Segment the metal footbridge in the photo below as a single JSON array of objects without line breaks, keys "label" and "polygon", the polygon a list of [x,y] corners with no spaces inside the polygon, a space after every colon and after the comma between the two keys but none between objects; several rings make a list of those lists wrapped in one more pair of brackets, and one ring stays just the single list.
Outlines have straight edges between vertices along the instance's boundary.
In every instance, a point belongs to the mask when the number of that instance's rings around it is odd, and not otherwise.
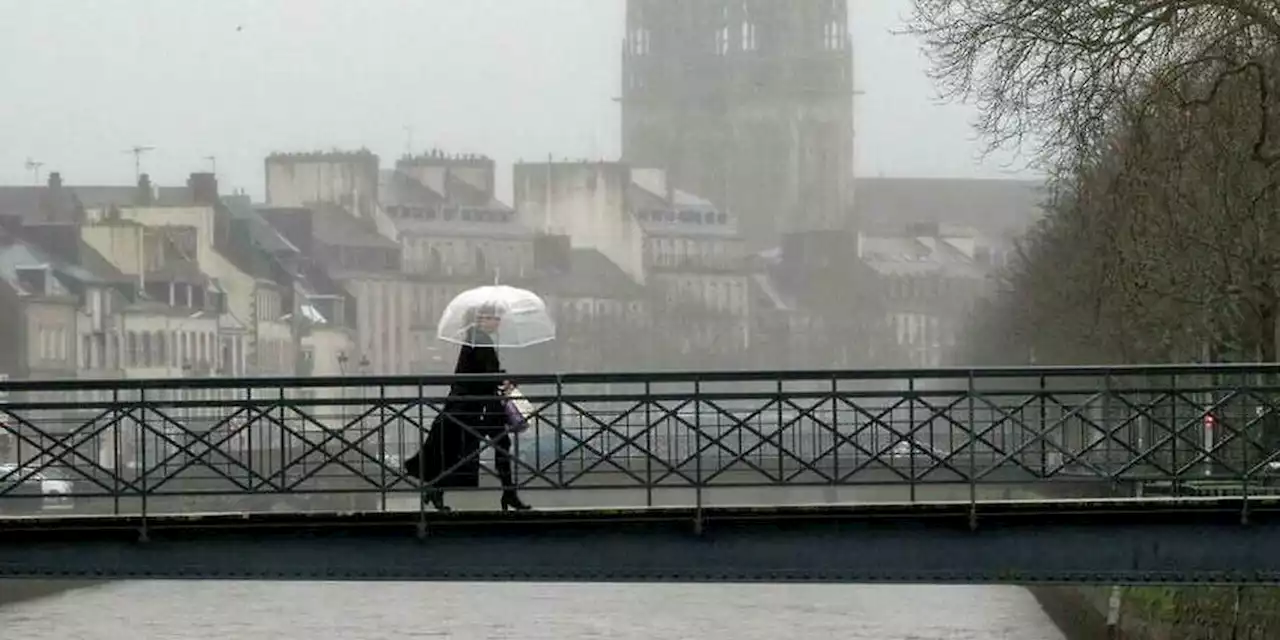
[{"label": "metal footbridge", "polygon": [[477,580],[653,580],[911,582],[1195,582],[1280,583],[1279,484],[1280,365],[1190,366],[560,375],[518,378],[538,412],[512,445],[519,491],[535,511],[500,513],[492,441],[480,438],[481,487],[448,493],[453,513],[435,513],[418,498],[434,479],[408,477],[402,470],[442,405],[453,376],[411,377],[12,381],[1,384],[0,430],[0,577]]}]

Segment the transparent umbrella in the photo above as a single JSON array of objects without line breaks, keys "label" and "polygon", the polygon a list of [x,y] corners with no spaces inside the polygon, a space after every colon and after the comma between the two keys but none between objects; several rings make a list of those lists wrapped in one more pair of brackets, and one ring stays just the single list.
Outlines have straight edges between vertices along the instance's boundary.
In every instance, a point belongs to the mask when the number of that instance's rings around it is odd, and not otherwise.
[{"label": "transparent umbrella", "polygon": [[503,285],[492,285],[467,290],[457,296],[448,304],[439,321],[437,335],[439,339],[456,344],[475,346],[477,329],[483,329],[489,336],[482,344],[498,347],[526,347],[554,340],[556,336],[556,328],[543,300],[536,294],[527,290]]}]

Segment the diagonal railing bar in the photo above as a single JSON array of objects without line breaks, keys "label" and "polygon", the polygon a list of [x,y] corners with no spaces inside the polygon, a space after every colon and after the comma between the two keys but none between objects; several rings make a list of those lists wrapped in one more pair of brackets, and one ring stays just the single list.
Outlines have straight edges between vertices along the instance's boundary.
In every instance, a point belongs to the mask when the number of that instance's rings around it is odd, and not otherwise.
[{"label": "diagonal railing bar", "polygon": [[[179,449],[149,467],[144,467],[143,476],[147,478],[149,491],[158,493],[161,487],[177,478],[185,471],[201,468],[206,468],[230,481],[242,490],[249,491],[251,483],[244,482],[213,466],[213,462],[204,460],[202,454],[198,454],[189,446],[175,440],[165,431],[148,426],[144,429]],[[165,413],[151,406],[145,406],[142,410],[160,418],[161,422],[178,427],[182,434],[190,436],[205,444],[207,449],[217,453],[233,466],[237,466],[250,475],[258,475],[249,467],[225,452],[214,448],[215,444],[208,441],[197,431],[189,429]],[[152,472],[166,467],[170,462],[178,459],[184,451],[193,458],[159,479],[151,479]],[[241,432],[247,430],[248,423],[227,432],[215,445],[224,444]],[[228,423],[247,408],[243,407],[214,425],[211,430]]]},{"label": "diagonal railing bar", "polygon": [[[779,463],[783,455],[797,461],[799,468],[788,474],[779,468],[779,482],[787,482],[808,471],[814,473],[828,483],[835,482],[834,476],[819,469],[817,465],[827,454],[815,455],[812,463],[802,456],[795,454],[781,444],[782,439],[787,431],[808,418],[815,427],[812,434],[815,440],[814,453],[818,453],[817,441],[826,433],[832,434],[834,443],[826,452],[838,451],[840,442],[846,438],[838,431],[838,415],[833,410],[832,417],[834,426],[830,427],[815,414],[815,410],[832,402],[836,394],[827,393],[825,397],[807,398],[814,401],[813,406],[803,407],[790,398],[770,403],[785,407],[789,406],[796,410],[796,416],[788,420],[780,421],[774,436],[779,453]],[[750,431],[757,434],[761,439],[756,445],[741,453],[738,457],[743,458],[768,444],[774,444],[774,438],[767,438],[757,430],[751,427],[745,427]],[[707,403],[723,412],[713,401]]]},{"label": "diagonal railing bar", "polygon": [[[702,455],[713,448],[718,448],[731,455],[737,453],[722,442],[707,442],[696,447],[687,455],[677,460],[673,465],[666,465],[691,484],[699,484],[704,481],[695,479],[677,470],[691,464],[698,464],[701,459]],[[674,421],[696,435],[702,433],[698,425],[691,423],[678,413],[679,409],[693,401],[685,400],[676,408],[670,411],[666,411],[661,419],[669,419]],[[779,480],[773,474],[748,460],[743,460],[744,464],[773,481]],[[655,402],[654,405],[661,409],[663,408],[661,402]],[[661,475],[660,479],[664,479],[671,474],[670,473]],[[703,438],[697,437],[700,444]],[[695,410],[699,409],[695,402]]]},{"label": "diagonal railing bar", "polygon": [[[1002,468],[1010,462],[1039,479],[1047,479],[1064,471],[1070,462],[1078,462],[1076,453],[1069,450],[1049,436],[1059,427],[1063,426],[1066,422],[1058,421],[1046,424],[1040,431],[1028,427],[1024,419],[1017,417],[1000,405],[991,401],[983,394],[977,394],[975,400],[982,402],[991,410],[1004,415],[983,432],[980,440],[994,451],[998,451],[1002,454],[994,459],[989,467],[976,474],[977,478],[981,479]],[[1063,463],[1050,472],[1047,466],[1039,469],[1029,466],[1019,460],[1019,456],[1038,445],[1046,452],[1051,449],[1062,455]],[[986,434],[1006,424],[1012,424],[1018,427],[1021,433],[1031,433],[1031,438],[1022,438],[1020,443],[1008,451],[987,439]],[[1067,409],[1054,399],[1038,394],[1032,394],[1012,410],[1019,412],[1028,407],[1037,400],[1042,398],[1053,403],[1060,408]],[[1085,467],[1094,472],[1099,479],[1110,479],[1110,472],[1087,463]]]},{"label": "diagonal railing bar", "polygon": [[[356,479],[365,481],[370,487],[379,488],[381,483],[366,476],[364,472],[338,456],[352,451],[378,465],[382,465],[381,461],[359,448],[355,448],[336,431],[313,419],[310,415],[300,411],[295,403],[277,403],[280,407],[299,415],[303,420],[317,426],[326,436],[318,442],[304,429],[300,431],[283,421],[283,417],[265,415],[266,419],[280,428],[283,434],[295,436],[304,450],[285,461],[272,474],[273,478],[278,477],[283,491],[294,491],[328,465],[333,464],[346,470]],[[412,405],[407,404],[399,412],[377,424],[357,439],[356,443],[362,443],[382,429],[392,420],[396,419]],[[335,439],[348,445],[335,454],[326,449],[327,445]],[[289,471],[312,465],[311,469],[289,483]],[[377,403],[371,406],[370,413],[387,407]],[[314,461],[309,458],[313,454],[320,454],[320,460]]]},{"label": "diagonal railing bar", "polygon": [[[694,430],[694,426],[680,416],[679,412],[689,405],[693,403],[693,399],[685,399],[668,409],[659,401],[647,401],[646,413],[650,419],[647,428],[656,429],[661,422],[667,420],[673,420],[687,428]],[[699,480],[681,469],[692,460],[693,456],[687,457],[679,462],[675,462],[654,453],[647,461],[666,469],[655,478],[651,472],[646,472],[650,479],[650,484],[655,486],[663,482],[673,475],[678,477],[690,485],[696,485]],[[649,413],[648,408],[655,408],[660,413],[656,417]]]},{"label": "diagonal railing bar", "polygon": [[[1273,450],[1269,455],[1267,445],[1255,439],[1249,432],[1256,427],[1264,427],[1267,416],[1275,412],[1271,409],[1246,421],[1239,427],[1233,426],[1232,421],[1218,418],[1213,421],[1214,439],[1213,446],[1205,450],[1203,463],[1211,460],[1220,465],[1229,475],[1233,474],[1242,480],[1249,480],[1260,471],[1266,472],[1270,463],[1277,458],[1278,451]],[[1264,461],[1250,465],[1247,457],[1239,461],[1242,466],[1236,467],[1229,459],[1225,460],[1218,455],[1230,455],[1233,444],[1259,453]],[[1193,422],[1188,428],[1195,429]]]},{"label": "diagonal railing bar", "polygon": [[[869,427],[861,427],[853,433],[847,436],[838,432],[832,445],[818,454],[817,459],[821,459],[833,454],[838,454],[839,447],[843,444],[854,448],[856,453],[862,453],[866,459],[854,465],[853,469],[846,469],[843,473],[830,478],[831,483],[836,484],[846,483],[855,476],[875,465],[879,465],[879,469],[887,471],[897,476],[904,481],[910,481],[911,477],[909,473],[903,471],[882,456],[882,452],[875,452],[865,447],[855,438]],[[788,479],[796,477],[793,473]]]},{"label": "diagonal railing bar", "polygon": [[[0,481],[11,485],[0,491],[0,495],[4,495],[33,480],[38,473],[53,466],[56,461],[65,463],[63,454],[57,454],[54,460],[35,464],[15,465],[12,471],[0,475]],[[10,410],[6,408],[0,410],[4,414],[31,427],[35,431],[49,440],[52,444],[46,446],[18,431],[12,433],[19,441],[31,444],[39,456],[49,455],[49,448],[61,444],[61,440],[35,426],[24,418],[18,416]],[[68,446],[77,451],[79,446],[89,443],[95,436],[109,428],[114,422],[109,422],[92,430],[88,430],[100,419],[107,416],[108,410],[80,423],[64,435],[68,436],[81,434],[82,429],[87,431],[81,441]],[[97,484],[105,490],[113,489],[77,467],[69,467],[85,479]],[[96,464],[98,469],[107,475],[113,475],[110,471]]]},{"label": "diagonal railing bar", "polygon": [[[1186,397],[1181,391],[1172,393],[1175,399],[1179,399],[1199,410],[1193,417],[1176,425],[1175,435],[1191,447],[1196,458],[1179,467],[1175,467],[1175,475],[1180,476],[1193,470],[1196,466],[1205,464],[1211,461],[1222,465],[1230,470],[1231,466],[1216,455],[1216,447],[1212,449],[1206,447],[1203,442],[1199,442],[1193,437],[1186,437],[1187,432],[1198,428],[1203,429],[1204,421],[1207,416],[1216,412],[1224,405],[1236,397],[1236,391],[1229,391],[1223,397],[1206,407],[1199,402]],[[1243,477],[1243,470],[1239,470]]]},{"label": "diagonal railing bar", "polygon": [[1166,467],[1160,462],[1159,457],[1165,445],[1179,441],[1191,445],[1194,450],[1202,447],[1184,435],[1186,429],[1193,428],[1195,424],[1168,424],[1158,416],[1152,413],[1164,402],[1169,401],[1175,403],[1181,398],[1175,392],[1162,393],[1145,405],[1135,404],[1122,394],[1116,398],[1135,413],[1128,422],[1144,419],[1161,428],[1165,436],[1155,440],[1151,445],[1136,451],[1136,457],[1123,465],[1117,471],[1117,477],[1145,461],[1164,474],[1177,477],[1188,469],[1178,470],[1176,460],[1171,460],[1172,466]]},{"label": "diagonal railing bar", "polygon": [[[723,438],[708,438],[698,437],[699,445],[677,463],[680,468],[692,463],[697,463],[706,452],[717,449],[737,458],[743,464],[774,482],[781,482],[781,477],[742,456],[737,456],[738,452],[724,443]],[[744,453],[744,457],[767,444],[768,437],[755,428],[739,423],[736,427],[744,428],[761,438],[761,442]],[[676,421],[694,433],[702,433],[698,426],[679,416],[672,416]],[[707,482],[706,476],[699,482]]]},{"label": "diagonal railing bar", "polygon": [[[912,477],[894,465],[891,459],[887,461],[883,458],[885,453],[893,454],[893,449],[899,442],[907,442],[906,438],[913,436],[917,429],[913,426],[906,437],[893,426],[882,421],[883,416],[890,414],[907,400],[901,399],[871,419],[898,438],[889,443],[886,449],[873,451],[862,446],[855,438],[873,427],[870,423],[859,427],[847,436],[838,431],[838,419],[834,428],[827,428],[825,432],[833,435],[833,444],[814,458],[821,459],[833,453],[837,453],[842,444],[846,444],[867,455],[869,460],[855,466],[853,470],[838,478],[822,475],[831,482],[846,481],[856,474],[877,464],[882,468],[908,481]],[[845,405],[861,409],[859,405],[851,404],[837,392],[818,402],[824,404],[830,401],[843,401]],[[786,402],[802,413],[808,413],[788,399]],[[783,480],[789,480],[799,475],[804,470],[798,470]],[[833,411],[833,418],[838,418],[838,409]],[[810,414],[815,422],[821,422],[817,417]],[[867,411],[861,411],[866,415],[870,415]]]},{"label": "diagonal railing bar", "polygon": [[[1249,390],[1243,394],[1246,398],[1250,398],[1258,402],[1255,416],[1242,427],[1246,432],[1256,427],[1265,430],[1269,418],[1280,420],[1280,409],[1274,401],[1257,394],[1255,390]],[[1274,463],[1280,462],[1280,446],[1269,446],[1265,443],[1254,440],[1250,437],[1248,443],[1257,445],[1254,450],[1262,454],[1261,459],[1248,469],[1246,477],[1251,478],[1260,473],[1265,476],[1271,471],[1270,466]],[[1269,449],[1271,453],[1266,453]]]},{"label": "diagonal railing bar", "polygon": [[[262,483],[250,490],[258,493],[263,489],[268,489],[270,493],[282,493],[290,491],[293,487],[288,483],[288,471],[292,469],[296,463],[301,465],[306,463],[306,456],[316,452],[325,453],[318,448],[313,448],[288,460],[281,458],[280,465],[265,476]],[[259,405],[263,408],[255,422],[263,422],[266,426],[279,430],[272,434],[284,438],[293,437],[297,441],[311,444],[311,439],[272,414],[272,410],[285,408],[285,404],[278,401],[264,401]],[[368,417],[375,409],[371,408],[354,419],[358,421]],[[358,476],[360,472],[348,466],[348,470]]]},{"label": "diagonal railing bar", "polygon": [[[851,409],[867,418],[867,422],[860,424],[855,424],[855,428],[849,435],[846,441],[855,446],[862,448],[857,439],[878,426],[895,435],[901,435],[891,423],[884,422],[884,418],[911,401],[907,397],[900,398],[889,406],[883,408],[878,414],[872,415],[867,409],[843,396],[837,394],[835,398],[838,412],[840,406]],[[862,449],[866,454],[874,456],[868,449]]]},{"label": "diagonal railing bar", "polygon": [[920,403],[929,413],[928,417],[919,423],[911,426],[905,434],[891,426],[886,428],[899,438],[880,451],[878,455],[892,452],[894,446],[905,442],[912,452],[918,450],[933,462],[913,478],[916,480],[922,480],[931,473],[944,469],[955,473],[967,482],[972,480],[970,473],[953,465],[952,460],[958,458],[972,442],[967,442],[958,448],[953,446],[952,450],[942,455],[937,454],[930,448],[917,447],[915,435],[927,425],[931,427],[935,420],[940,419],[965,432],[965,425],[950,416],[948,412],[955,410],[959,404],[968,400],[968,394],[961,394],[944,406],[939,407],[919,396],[915,397],[914,401]]},{"label": "diagonal railing bar", "polygon": [[[325,434],[324,438],[317,442],[308,437],[303,438],[308,448],[278,470],[285,478],[290,470],[308,464],[308,456],[314,453],[322,453],[322,459],[312,466],[311,470],[296,478],[287,488],[292,491],[334,463],[344,468],[374,488],[385,488],[380,481],[388,470],[395,475],[403,475],[401,470],[386,469],[383,460],[367,452],[361,445],[381,434],[394,421],[412,421],[406,414],[411,410],[419,407],[421,401],[409,401],[389,416],[379,411],[382,418],[355,439],[350,441],[344,436],[357,422],[348,422],[338,429],[334,429],[318,421],[295,404],[288,405],[288,409],[304,421],[317,427],[319,433]],[[374,464],[380,479],[369,477],[364,470],[357,470],[343,458],[349,452]],[[336,440],[341,448],[335,452],[326,448]],[[379,410],[388,406],[379,404],[372,409]]]},{"label": "diagonal railing bar", "polygon": [[[1082,424],[1092,427],[1100,437],[1083,450],[1076,452],[1068,451],[1048,437],[1051,430],[1063,425],[1065,421],[1057,421],[1046,427],[1042,434],[1038,434],[1033,440],[1025,442],[1009,455],[1016,455],[1037,444],[1050,445],[1063,456],[1064,464],[1059,466],[1059,470],[1064,470],[1068,463],[1074,462],[1085,464],[1087,468],[1095,471],[1100,479],[1113,480],[1118,477],[1118,472],[1113,469],[1102,470],[1081,460],[1082,456],[1106,442],[1119,443],[1128,453],[1141,459],[1141,451],[1115,436],[1118,432],[1132,423],[1137,417],[1131,417],[1114,426],[1101,426],[1086,416],[1078,413],[1091,406],[1092,400],[1099,399],[1105,400],[1116,397],[1113,393],[1103,392],[1102,394],[1092,396],[1077,408],[1077,416]],[[1070,409],[1056,398],[1045,396],[1059,408]],[[1004,412],[1000,406],[991,403],[989,408],[999,412]],[[1044,473],[1045,478],[1055,474]],[[978,476],[985,477],[987,472]],[[1016,418],[1012,418],[1016,422],[1021,422]],[[1037,399],[1033,394],[1031,400]]]},{"label": "diagonal railing bar", "polygon": [[[1057,465],[1052,474],[1046,472],[1046,477],[1052,477],[1066,472],[1069,466],[1074,464],[1091,472],[1099,479],[1114,479],[1112,472],[1096,463],[1089,457],[1090,453],[1103,447],[1107,439],[1100,436],[1081,448],[1073,450],[1058,447],[1054,448],[1062,453],[1061,464]],[[1069,414],[1051,422],[1050,427],[1046,429],[1046,433],[1059,428],[1066,429],[1073,419],[1078,425],[1091,427],[1098,435],[1105,435],[1106,430],[1083,413],[1093,400],[1101,396],[1095,396],[1078,407],[1067,410]],[[1056,397],[1048,397],[1049,400],[1065,409],[1068,406],[1060,404]],[[1052,439],[1046,441],[1052,443]]]},{"label": "diagonal railing bar", "polygon": [[[1105,393],[1099,392],[1091,395],[1078,405],[1069,405],[1060,399],[1056,392],[1046,391],[1040,396],[1047,402],[1052,402],[1056,407],[1066,410],[1064,414],[1045,424],[1045,434],[1070,426],[1072,420],[1091,426],[1100,433],[1105,430],[1082,413],[1096,401],[1105,397]],[[1099,439],[1079,451],[1073,451],[1059,447],[1055,447],[1064,457],[1051,474],[1046,468],[1045,477],[1053,477],[1066,471],[1069,465],[1074,464],[1090,471],[1099,478],[1111,478],[1109,472],[1099,467],[1084,456],[1100,445],[1103,439]],[[1045,442],[1052,444],[1052,439]]]},{"label": "diagonal railing bar", "polygon": [[[550,470],[555,469],[556,464],[562,465],[570,456],[584,450],[596,458],[589,465],[584,463],[583,467],[563,481],[567,486],[602,465],[607,464],[642,485],[646,481],[640,475],[614,460],[611,456],[627,447],[629,436],[625,433],[617,431],[614,427],[621,421],[633,415],[646,405],[643,401],[635,403],[608,422],[599,419],[591,412],[585,410],[577,401],[570,399],[563,399],[563,405],[597,426],[590,435],[583,437],[577,436],[562,428],[558,429],[559,436],[571,440],[573,444],[566,450],[562,450],[559,458],[546,468]],[[593,447],[591,441],[604,438],[609,434],[618,436],[623,440],[623,444],[612,448],[608,453]],[[634,444],[647,456],[657,459],[653,452],[638,444]],[[641,435],[653,428],[654,424],[647,424]]]},{"label": "diagonal railing bar", "polygon": [[[857,438],[871,428],[871,422],[857,427],[848,435],[839,432],[837,427],[832,445],[818,454],[818,459],[834,454],[838,455],[838,451],[841,445],[847,445],[866,456],[866,460],[857,464],[850,470],[831,479],[836,484],[847,482],[853,477],[872,466],[878,464],[882,470],[886,470],[898,476],[905,481],[912,480],[910,474],[903,471],[889,461],[884,460],[881,452],[874,452],[862,445]],[[876,417],[882,417],[895,410],[906,400],[900,400],[884,410]],[[837,402],[847,404],[847,402],[837,394],[834,398]]]},{"label": "diagonal railing bar", "polygon": [[[1045,433],[1028,428],[1024,420],[1014,416],[1014,412],[1018,412],[1030,405],[1036,399],[1033,394],[1009,411],[992,400],[985,394],[975,394],[973,398],[1001,416],[980,430],[972,430],[974,441],[986,445],[993,453],[992,461],[983,467],[974,469],[975,479],[980,480],[998,471],[1006,469],[1009,463],[1035,477],[1040,477],[1043,472],[1024,463],[1019,456],[1046,437]],[[1009,451],[1003,446],[992,441],[988,436],[1007,425],[1014,425],[1021,433],[1030,432],[1031,438],[1019,438],[1020,443]]]},{"label": "diagonal railing bar", "polygon": [[[40,455],[52,457],[55,461],[75,470],[91,482],[100,486],[105,491],[115,491],[116,487],[107,485],[70,463],[66,458],[67,453],[83,461],[87,469],[96,469],[116,483],[131,490],[141,492],[139,486],[126,480],[115,470],[107,468],[82,453],[79,448],[107,430],[121,423],[126,416],[132,418],[133,408],[117,409],[120,413],[96,428],[84,433],[77,431],[72,435],[82,436],[72,444],[67,444],[61,439],[53,436],[24,417],[0,405],[0,412],[18,424],[50,440],[50,445],[44,445],[23,433],[21,429],[8,431],[21,442],[31,445]],[[100,415],[80,426],[85,427],[96,422]],[[35,471],[31,471],[23,481],[28,481]],[[54,453],[54,449],[62,449],[62,453]]]},{"label": "diagonal railing bar", "polygon": [[[639,474],[619,465],[613,458],[614,454],[630,446],[641,452],[646,463],[665,467],[691,482],[690,478],[671,465],[654,451],[640,443],[640,439],[656,431],[659,423],[651,420],[640,431],[633,434],[617,432],[612,426],[622,419],[650,406],[648,400],[637,402],[607,425],[592,416],[587,416],[588,420],[598,425],[602,428],[586,438],[580,438],[566,431],[561,434],[575,444],[566,451],[562,451],[560,459],[548,467],[553,469],[555,464],[562,464],[571,455],[581,450],[589,451],[597,459],[589,465],[585,465],[565,482],[569,484],[605,463],[620,469],[623,474],[643,485],[647,482]],[[619,436],[621,443],[612,447],[608,452],[598,450],[590,444],[591,440],[610,434]],[[565,400],[566,406],[582,414],[582,408],[574,401]],[[665,479],[669,474],[665,474],[660,478]],[[646,473],[651,473],[651,465]]]},{"label": "diagonal railing bar", "polygon": [[1227,470],[1236,470],[1241,479],[1251,479],[1260,471],[1268,471],[1268,465],[1280,457],[1280,450],[1274,450],[1268,454],[1266,445],[1254,439],[1248,432],[1256,427],[1265,427],[1265,421],[1269,416],[1278,415],[1274,409],[1269,409],[1263,413],[1249,419],[1238,429],[1225,420],[1215,421],[1215,426],[1230,432],[1227,438],[1223,440],[1215,439],[1214,449],[1225,449],[1235,443],[1239,443],[1243,446],[1249,446],[1251,450],[1259,453],[1262,461],[1250,464],[1247,457],[1241,461],[1247,468],[1243,466],[1238,469],[1229,466]]},{"label": "diagonal railing bar", "polygon": [[[743,416],[731,412],[711,401],[710,406],[717,412],[729,418],[732,425],[727,431],[723,431],[714,443],[708,443],[713,446],[718,445],[733,456],[729,463],[723,466],[721,470],[713,472],[709,478],[704,478],[704,482],[708,482],[722,472],[728,470],[735,462],[740,462],[771,479],[781,481],[780,476],[774,476],[772,472],[765,469],[747,459],[748,455],[768,443],[764,435],[752,427],[747,426],[757,419],[762,417],[766,411],[781,408],[782,400],[779,396],[769,396],[761,406]],[[733,435],[742,434],[744,429],[756,435],[760,440],[757,446],[745,451],[740,452],[724,444],[724,440]],[[685,426],[694,429],[698,427],[684,422]],[[693,457],[685,459],[686,464]]]},{"label": "diagonal railing bar", "polygon": [[[1160,460],[1161,455],[1165,453],[1164,446],[1179,442],[1190,444],[1195,448],[1200,446],[1183,434],[1191,425],[1183,425],[1171,424],[1154,412],[1167,402],[1176,404],[1179,398],[1174,391],[1163,391],[1143,405],[1134,403],[1123,396],[1117,396],[1121,403],[1129,407],[1138,414],[1133,419],[1145,419],[1163,435],[1158,438],[1153,438],[1153,442],[1140,450],[1138,459],[1123,467],[1124,471],[1146,460],[1160,472],[1172,477],[1178,477],[1180,473],[1174,466],[1166,467]],[[1176,465],[1177,460],[1171,460],[1172,465]],[[1176,419],[1176,415],[1170,415]]]},{"label": "diagonal railing bar", "polygon": [[[845,474],[830,478],[832,483],[844,482],[875,464],[905,480],[911,480],[910,475],[904,472],[890,462],[884,461],[881,455],[864,447],[857,438],[873,427],[871,423],[855,425],[855,429],[848,434],[840,433],[838,415],[840,405],[849,406],[849,400],[837,391],[821,402],[833,401],[832,416],[836,419],[834,428],[827,431],[833,435],[832,445],[818,452],[814,459],[823,459],[832,454],[837,458],[841,445],[850,446],[867,457],[866,461],[856,465],[852,470],[847,470]],[[874,416],[873,421],[878,422],[886,415],[890,414],[907,401],[900,399]],[[787,479],[796,477],[797,472]],[[892,432],[892,427],[884,427]]]},{"label": "diagonal railing bar", "polygon": [[[713,402],[705,400],[701,401],[717,412],[728,417],[734,424],[730,429],[723,431],[707,445],[708,450],[711,446],[718,445],[733,456],[730,461],[704,478],[705,483],[728,472],[734,463],[741,462],[764,473],[758,466],[748,461],[746,457],[769,445],[775,446],[778,452],[779,461],[785,457],[796,461],[803,470],[811,471],[828,481],[833,479],[818,469],[808,461],[793,452],[782,443],[785,431],[803,420],[806,414],[806,410],[788,399],[782,401],[798,411],[796,417],[778,422],[777,429],[767,432],[737,419],[734,415]],[[739,452],[723,443],[727,437],[744,432],[755,435],[758,439],[754,445]],[[768,472],[768,477],[784,483],[787,479],[781,469],[776,477]],[[819,399],[818,404],[826,403],[830,399]],[[809,418],[817,420],[812,414],[808,412]]]},{"label": "diagonal railing bar", "polygon": [[1168,431],[1169,426],[1157,415],[1152,412],[1173,397],[1163,392],[1144,404],[1131,401],[1126,393],[1116,393],[1110,397],[1128,409],[1129,416],[1109,430],[1112,441],[1117,443],[1132,455],[1131,459],[1111,471],[1114,478],[1121,478],[1130,470],[1141,464],[1148,464],[1166,475],[1175,473],[1171,468],[1166,468],[1158,457],[1161,452],[1159,443],[1148,446],[1133,445],[1113,435],[1121,429],[1127,428],[1142,420]]},{"label": "diagonal railing bar", "polygon": [[[912,456],[917,448],[914,435],[927,424],[927,420],[910,425],[904,433],[892,423],[883,422],[883,417],[895,411],[908,402],[914,401],[914,397],[903,397],[874,416],[863,407],[844,398],[836,398],[840,403],[867,417],[868,422],[858,427],[850,436],[849,443],[860,451],[868,456],[867,460],[848,470],[837,479],[838,482],[847,482],[855,475],[877,464],[908,481],[918,481],[936,470],[937,466],[931,466],[918,475],[904,472],[892,463],[892,454],[895,446],[900,443],[907,443]],[[864,447],[858,439],[867,431],[878,427],[886,431],[893,436],[884,448],[873,450]],[[963,474],[949,465],[943,466],[963,476]],[[885,460],[885,454],[890,454],[889,460]]]},{"label": "diagonal railing bar", "polygon": [[[1208,449],[1194,438],[1190,438],[1185,435],[1187,431],[1195,428],[1198,424],[1202,424],[1205,417],[1234,398],[1235,393],[1228,393],[1225,397],[1213,403],[1198,416],[1174,425],[1167,436],[1153,444],[1153,449],[1157,450],[1165,444],[1174,441],[1180,441],[1188,445],[1196,455],[1195,459],[1180,467],[1175,466],[1171,473],[1175,476],[1180,476],[1191,470],[1196,466],[1212,460],[1230,469],[1230,465],[1217,457],[1212,450]],[[1200,403],[1187,398],[1180,392],[1170,392],[1167,396],[1176,403],[1179,399],[1193,406],[1200,407]],[[1076,455],[1083,455],[1103,441],[1099,439]],[[1105,428],[1099,427],[1090,420],[1082,419],[1101,432],[1107,432]],[[1129,404],[1125,399],[1121,398],[1122,403]]]},{"label": "diagonal railing bar", "polygon": [[[793,459],[802,466],[822,475],[805,460],[788,449],[781,442],[786,430],[804,418],[801,414],[791,419],[779,421],[775,430],[756,428],[750,420],[742,419],[713,401],[704,399],[698,403],[707,406],[715,413],[729,418],[730,424],[729,428],[719,430],[718,435],[710,439],[702,451],[706,451],[716,447],[730,454],[731,458],[727,463],[722,461],[720,467],[703,476],[703,482],[708,483],[720,476],[731,471],[734,464],[741,463],[779,482],[785,481],[781,467],[776,476],[747,459],[755,452],[769,445],[775,446],[778,453],[777,460],[780,465],[783,458]],[[742,451],[725,443],[731,436],[756,435],[756,443]],[[770,402],[769,405],[777,405],[781,403]]]}]

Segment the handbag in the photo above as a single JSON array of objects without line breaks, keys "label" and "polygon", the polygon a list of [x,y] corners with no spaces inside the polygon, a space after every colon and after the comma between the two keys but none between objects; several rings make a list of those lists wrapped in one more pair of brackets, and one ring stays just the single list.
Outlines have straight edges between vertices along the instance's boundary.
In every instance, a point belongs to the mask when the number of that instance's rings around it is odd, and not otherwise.
[{"label": "handbag", "polygon": [[504,394],[505,398],[503,403],[508,425],[512,431],[518,433],[527,429],[529,425],[529,419],[534,413],[534,407],[518,388],[512,386]]}]

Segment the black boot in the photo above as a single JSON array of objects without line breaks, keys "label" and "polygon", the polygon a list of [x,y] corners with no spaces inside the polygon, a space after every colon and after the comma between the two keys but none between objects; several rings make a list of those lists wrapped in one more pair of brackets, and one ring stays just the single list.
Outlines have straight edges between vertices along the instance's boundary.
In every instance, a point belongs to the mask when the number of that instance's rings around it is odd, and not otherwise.
[{"label": "black boot", "polygon": [[500,505],[503,512],[509,509],[515,511],[523,511],[530,510],[531,506],[521,501],[515,489],[503,490],[501,498]]},{"label": "black boot", "polygon": [[430,505],[439,512],[451,512],[452,508],[445,504],[443,500],[443,491],[438,489],[428,489],[423,492],[422,499],[424,503]]}]

